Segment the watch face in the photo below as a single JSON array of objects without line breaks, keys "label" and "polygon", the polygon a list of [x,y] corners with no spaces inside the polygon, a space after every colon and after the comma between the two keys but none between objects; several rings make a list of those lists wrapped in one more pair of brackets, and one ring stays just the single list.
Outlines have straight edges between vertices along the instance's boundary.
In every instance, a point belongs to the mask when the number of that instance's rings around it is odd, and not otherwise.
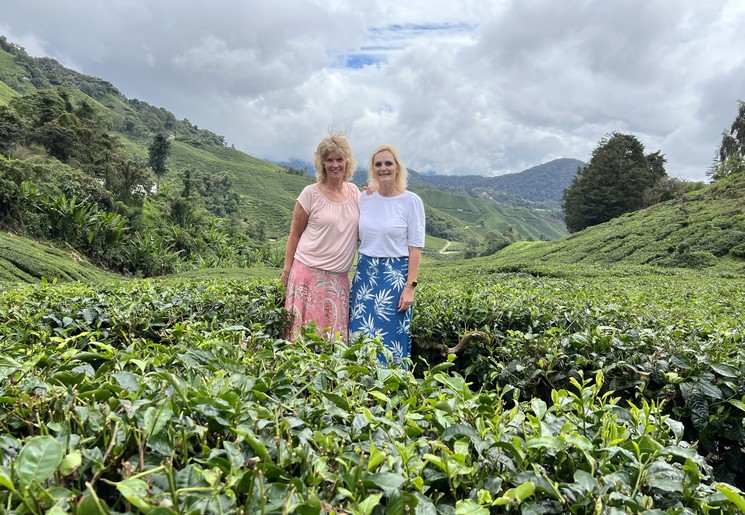
[{"label": "watch face", "polygon": [[416,281],[412,281],[411,285],[412,287],[416,287],[418,284],[418,282]]}]

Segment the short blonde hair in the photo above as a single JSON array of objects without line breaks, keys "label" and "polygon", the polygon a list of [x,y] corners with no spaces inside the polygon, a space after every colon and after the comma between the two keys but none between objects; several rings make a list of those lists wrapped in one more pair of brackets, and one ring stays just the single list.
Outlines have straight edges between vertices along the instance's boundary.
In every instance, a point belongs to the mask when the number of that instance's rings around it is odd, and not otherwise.
[{"label": "short blonde hair", "polygon": [[314,166],[316,170],[316,179],[318,183],[326,182],[326,172],[324,166],[325,159],[333,152],[337,152],[343,156],[346,162],[344,180],[349,181],[356,170],[356,160],[346,137],[340,134],[332,133],[320,141],[314,154]]},{"label": "short blonde hair", "polygon": [[375,192],[379,187],[377,179],[373,173],[375,156],[381,152],[385,151],[389,151],[392,155],[397,166],[397,173],[395,177],[395,181],[397,188],[402,190],[406,189],[407,183],[407,170],[402,162],[395,146],[388,144],[383,144],[373,151],[368,164],[368,187]]}]

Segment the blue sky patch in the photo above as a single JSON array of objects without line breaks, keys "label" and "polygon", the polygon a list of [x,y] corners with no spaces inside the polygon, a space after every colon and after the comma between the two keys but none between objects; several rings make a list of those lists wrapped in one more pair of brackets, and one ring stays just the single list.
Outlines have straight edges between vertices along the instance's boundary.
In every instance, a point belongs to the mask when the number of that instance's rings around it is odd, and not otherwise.
[{"label": "blue sky patch", "polygon": [[373,65],[385,61],[385,59],[381,56],[372,55],[368,54],[351,54],[346,56],[346,61],[345,66],[348,68],[353,68],[357,69],[362,68],[366,66]]}]

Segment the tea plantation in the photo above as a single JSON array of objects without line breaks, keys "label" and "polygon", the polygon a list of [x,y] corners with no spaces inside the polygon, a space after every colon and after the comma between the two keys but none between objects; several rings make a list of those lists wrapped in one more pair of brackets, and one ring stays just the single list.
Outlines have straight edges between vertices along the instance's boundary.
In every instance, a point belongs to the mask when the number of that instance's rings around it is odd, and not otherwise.
[{"label": "tea plantation", "polygon": [[742,305],[745,281],[735,274],[645,268],[573,267],[506,273],[487,261],[424,268],[415,310],[413,370],[379,367],[375,341],[335,342],[317,338],[311,329],[296,345],[283,341],[283,289],[275,279],[212,277],[67,284],[6,285],[0,296],[0,506],[7,513],[416,513],[420,514],[559,513],[738,513],[745,509],[745,459]]}]

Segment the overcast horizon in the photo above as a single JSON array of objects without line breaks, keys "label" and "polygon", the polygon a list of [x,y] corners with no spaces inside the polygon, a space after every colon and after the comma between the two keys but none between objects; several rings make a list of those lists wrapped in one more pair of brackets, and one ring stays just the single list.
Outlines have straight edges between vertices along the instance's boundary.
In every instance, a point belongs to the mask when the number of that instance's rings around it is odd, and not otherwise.
[{"label": "overcast horizon", "polygon": [[516,2],[418,0],[394,3],[377,0],[277,0],[273,2],[217,0],[208,3],[191,0],[78,0],[68,3],[40,0],[20,3],[1,0],[0,34],[35,57],[51,57],[70,69],[109,81],[127,98],[142,100],[225,137],[226,143],[253,156],[277,162],[310,161],[317,142],[332,128],[348,136],[361,166],[380,143],[395,143],[408,167],[421,173],[491,175],[519,172],[558,158],[572,158],[587,162],[602,139],[615,131],[635,135],[648,153],[659,151],[667,158],[667,174],[691,180],[706,180],[723,131],[730,128],[745,92],[745,1],[725,0],[702,3],[692,0],[621,0],[612,3],[583,0]]}]

